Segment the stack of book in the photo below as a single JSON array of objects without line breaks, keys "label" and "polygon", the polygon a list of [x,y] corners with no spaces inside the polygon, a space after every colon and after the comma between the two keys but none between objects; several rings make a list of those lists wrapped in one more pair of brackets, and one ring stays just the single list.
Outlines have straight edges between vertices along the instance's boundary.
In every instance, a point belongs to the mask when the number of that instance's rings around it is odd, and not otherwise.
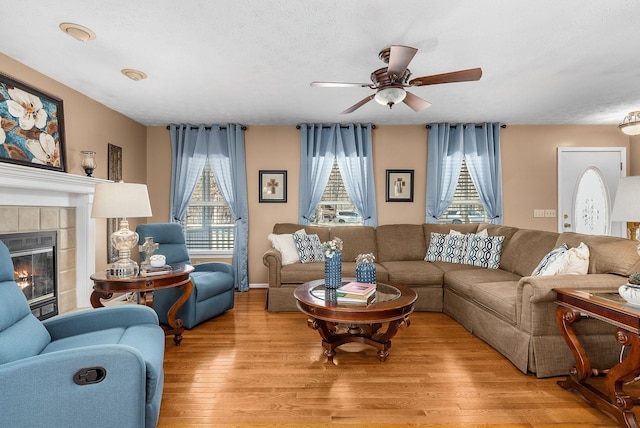
[{"label": "stack of book", "polygon": [[337,289],[336,294],[338,303],[352,303],[367,304],[372,302],[375,298],[376,284],[372,284],[356,282],[350,282]]}]

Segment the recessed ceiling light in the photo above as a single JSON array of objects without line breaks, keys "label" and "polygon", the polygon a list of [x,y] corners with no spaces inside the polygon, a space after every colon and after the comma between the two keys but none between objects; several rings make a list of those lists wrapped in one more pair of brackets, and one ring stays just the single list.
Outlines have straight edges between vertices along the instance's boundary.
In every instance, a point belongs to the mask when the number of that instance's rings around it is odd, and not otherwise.
[{"label": "recessed ceiling light", "polygon": [[146,78],[148,76],[143,72],[138,70],[132,69],[122,69],[121,72],[122,74],[135,81],[142,80]]},{"label": "recessed ceiling light", "polygon": [[96,35],[93,31],[83,26],[77,24],[71,23],[62,23],[58,26],[63,32],[69,35],[78,40],[83,42],[95,39]]}]

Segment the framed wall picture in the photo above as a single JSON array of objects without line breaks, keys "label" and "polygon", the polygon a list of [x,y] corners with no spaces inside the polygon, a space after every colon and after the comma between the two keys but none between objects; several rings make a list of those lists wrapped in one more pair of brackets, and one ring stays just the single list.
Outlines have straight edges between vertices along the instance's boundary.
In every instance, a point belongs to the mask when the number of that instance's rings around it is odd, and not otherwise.
[{"label": "framed wall picture", "polygon": [[0,161],[48,169],[62,172],[66,171],[64,148],[64,128],[62,100],[30,87],[5,75],[0,74]]},{"label": "framed wall picture", "polygon": [[413,202],[414,182],[414,170],[386,170],[386,195],[385,202]]},{"label": "framed wall picture", "polygon": [[276,203],[281,202],[287,202],[287,170],[259,170],[259,203],[268,202]]}]

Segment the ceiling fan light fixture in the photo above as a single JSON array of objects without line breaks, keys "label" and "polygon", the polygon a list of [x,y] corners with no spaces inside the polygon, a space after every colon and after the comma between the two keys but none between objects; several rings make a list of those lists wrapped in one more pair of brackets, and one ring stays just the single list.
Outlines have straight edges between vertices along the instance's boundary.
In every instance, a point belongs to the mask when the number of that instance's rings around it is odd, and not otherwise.
[{"label": "ceiling fan light fixture", "polygon": [[132,80],[137,81],[145,79],[147,77],[146,73],[143,72],[138,70],[132,69],[123,69],[122,68],[121,73]]},{"label": "ceiling fan light fixture", "polygon": [[623,121],[619,126],[619,128],[624,134],[632,136],[636,135],[640,135],[640,111],[635,111],[627,114]]},{"label": "ceiling fan light fixture", "polygon": [[382,105],[387,105],[392,106],[403,101],[406,96],[406,92],[403,88],[397,87],[390,87],[381,89],[376,93],[374,98],[376,102]]},{"label": "ceiling fan light fixture", "polygon": [[90,29],[86,27],[77,24],[71,23],[62,23],[58,26],[64,33],[69,35],[79,41],[84,42],[92,40],[96,38],[96,34]]}]

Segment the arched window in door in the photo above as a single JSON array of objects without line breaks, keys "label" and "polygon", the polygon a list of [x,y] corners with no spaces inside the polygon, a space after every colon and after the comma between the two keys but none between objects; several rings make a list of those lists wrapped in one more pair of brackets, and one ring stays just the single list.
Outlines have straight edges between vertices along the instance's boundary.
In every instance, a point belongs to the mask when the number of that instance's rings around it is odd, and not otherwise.
[{"label": "arched window in door", "polygon": [[579,233],[603,235],[608,235],[610,230],[610,197],[607,185],[601,171],[597,168],[592,166],[587,168],[580,177],[577,183],[574,198],[574,208],[573,219],[575,226],[575,231]]}]

